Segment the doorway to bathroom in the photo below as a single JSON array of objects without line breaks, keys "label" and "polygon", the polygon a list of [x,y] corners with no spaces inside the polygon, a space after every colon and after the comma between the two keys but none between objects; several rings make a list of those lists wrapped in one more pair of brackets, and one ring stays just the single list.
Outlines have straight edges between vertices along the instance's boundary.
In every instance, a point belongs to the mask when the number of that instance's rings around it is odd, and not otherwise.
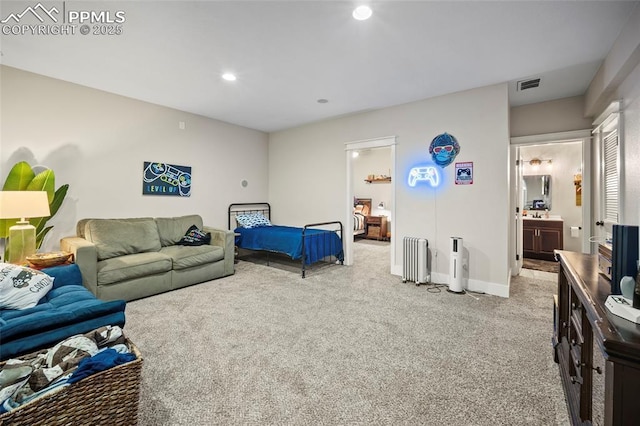
[{"label": "doorway to bathroom", "polygon": [[519,274],[525,260],[528,259],[528,265],[554,261],[553,250],[558,249],[588,253],[592,250],[589,239],[591,235],[590,216],[590,135],[588,131],[582,131],[559,134],[512,138],[512,154],[516,160],[512,195],[516,198],[514,205],[516,210],[514,228],[515,250],[512,266],[512,275]]}]

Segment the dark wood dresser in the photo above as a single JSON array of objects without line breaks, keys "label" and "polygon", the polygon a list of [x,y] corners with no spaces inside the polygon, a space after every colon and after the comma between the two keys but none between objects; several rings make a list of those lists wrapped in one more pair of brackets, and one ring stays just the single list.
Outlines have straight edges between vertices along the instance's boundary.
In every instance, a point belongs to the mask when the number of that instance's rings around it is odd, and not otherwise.
[{"label": "dark wood dresser", "polygon": [[554,305],[554,325],[553,340],[555,361],[559,363],[560,374],[567,400],[570,418],[573,425],[640,425],[640,326],[610,313],[605,306],[605,301],[610,292],[610,282],[598,271],[598,256],[558,250],[554,253],[561,264],[558,279],[558,289]]}]

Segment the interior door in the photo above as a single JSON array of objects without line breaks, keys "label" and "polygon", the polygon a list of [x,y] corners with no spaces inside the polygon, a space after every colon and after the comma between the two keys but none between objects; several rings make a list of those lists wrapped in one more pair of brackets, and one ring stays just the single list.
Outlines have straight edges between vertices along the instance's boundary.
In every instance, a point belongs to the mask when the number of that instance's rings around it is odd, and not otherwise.
[{"label": "interior door", "polygon": [[515,185],[513,185],[514,195],[516,201],[515,214],[515,256],[514,269],[515,275],[519,274],[521,270],[523,262],[523,237],[522,239],[523,224],[522,213],[524,205],[524,195],[522,190],[523,172],[523,160],[520,151],[520,147],[515,146],[515,150],[514,161],[515,166],[514,181]]}]

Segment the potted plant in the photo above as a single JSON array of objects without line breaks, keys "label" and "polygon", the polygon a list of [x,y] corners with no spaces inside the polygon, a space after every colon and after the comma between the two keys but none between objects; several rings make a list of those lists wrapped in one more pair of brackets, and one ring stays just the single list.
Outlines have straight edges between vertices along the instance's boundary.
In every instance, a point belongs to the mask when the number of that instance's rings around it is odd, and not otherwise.
[{"label": "potted plant", "polygon": [[[69,184],[64,184],[55,190],[55,175],[54,170],[46,169],[37,173],[33,169],[27,162],[23,161],[15,164],[10,171],[2,188],[3,191],[46,191],[48,199],[51,216],[31,219],[31,223],[36,229],[36,248],[40,248],[45,236],[54,226],[46,226],[47,221],[56,214],[62,203],[68,190]],[[17,222],[19,218],[14,219],[0,219],[0,238],[8,238],[9,232],[9,228]],[[9,247],[6,243],[4,247]]]}]

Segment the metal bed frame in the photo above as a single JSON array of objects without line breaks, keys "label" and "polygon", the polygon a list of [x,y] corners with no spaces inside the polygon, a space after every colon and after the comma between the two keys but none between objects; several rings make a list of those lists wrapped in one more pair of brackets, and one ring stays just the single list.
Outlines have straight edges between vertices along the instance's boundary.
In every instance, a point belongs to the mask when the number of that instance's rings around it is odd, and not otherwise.
[{"label": "metal bed frame", "polygon": [[[232,224],[232,218],[240,214],[257,213],[261,213],[268,219],[271,221],[271,207],[269,203],[265,202],[258,202],[254,203],[233,203],[228,206],[228,229],[233,231]],[[343,226],[341,221],[330,221],[326,222],[323,222],[307,224],[301,227],[302,231],[301,272],[301,277],[306,278],[305,249],[305,234],[307,230],[313,227],[336,225],[339,227],[339,231],[340,240],[344,246],[344,233]],[[254,251],[261,251],[269,253],[271,252],[281,254],[288,255],[285,253],[268,250],[251,250]],[[337,230],[323,230],[329,233],[338,232]],[[340,260],[340,264],[344,265],[344,260]],[[329,255],[330,259],[334,257],[333,255]],[[242,249],[246,251],[251,249]]]}]

